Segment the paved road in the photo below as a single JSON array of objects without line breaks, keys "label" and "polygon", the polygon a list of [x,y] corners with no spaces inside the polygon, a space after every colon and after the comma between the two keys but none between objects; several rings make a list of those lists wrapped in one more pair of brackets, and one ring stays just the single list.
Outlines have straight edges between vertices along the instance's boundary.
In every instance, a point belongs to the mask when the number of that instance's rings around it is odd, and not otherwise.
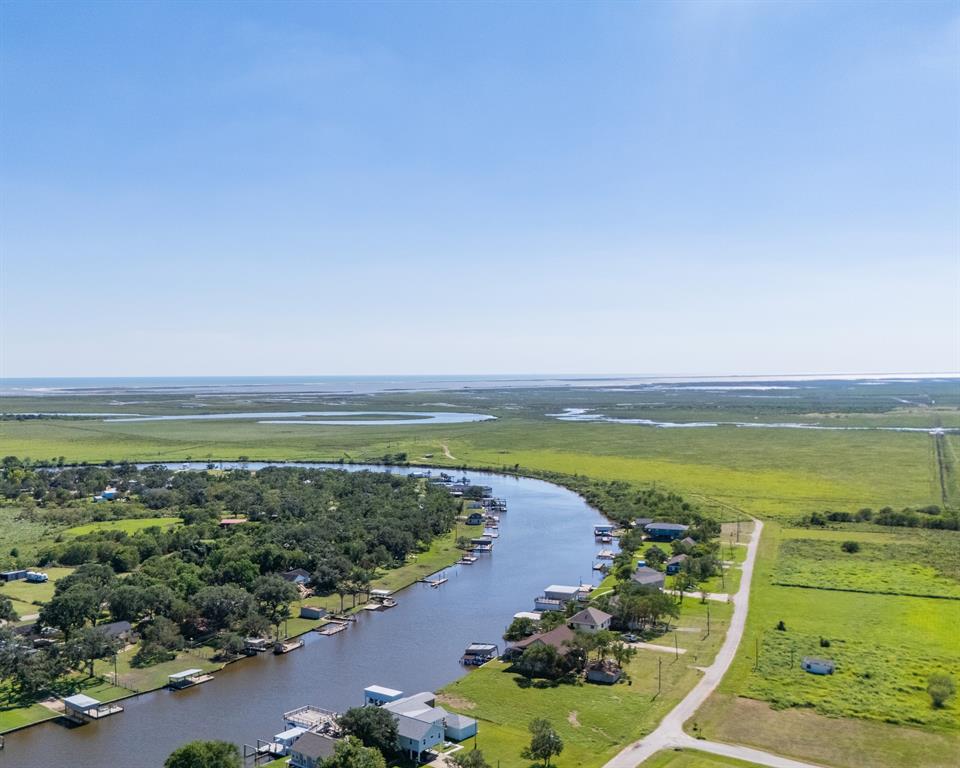
[{"label": "paved road", "polygon": [[[707,593],[706,599],[712,601],[726,603],[730,601],[730,596],[726,593]],[[688,591],[684,593],[686,598],[701,599],[702,597],[702,593],[695,591]],[[673,596],[679,596],[679,590],[668,589],[670,590],[664,590],[664,592]]]},{"label": "paved road", "polygon": [[644,738],[628,746],[606,764],[603,768],[634,768],[658,751],[680,747],[723,755],[775,768],[816,768],[815,766],[746,747],[694,739],[683,732],[683,725],[699,708],[713,692],[732,662],[743,635],[748,611],[750,589],[763,523],[756,519],[742,570],[741,585],[732,598],[734,609],[729,629],[722,645],[713,663],[704,670],[704,674],[697,684],[677,706],[667,714],[656,729]]}]

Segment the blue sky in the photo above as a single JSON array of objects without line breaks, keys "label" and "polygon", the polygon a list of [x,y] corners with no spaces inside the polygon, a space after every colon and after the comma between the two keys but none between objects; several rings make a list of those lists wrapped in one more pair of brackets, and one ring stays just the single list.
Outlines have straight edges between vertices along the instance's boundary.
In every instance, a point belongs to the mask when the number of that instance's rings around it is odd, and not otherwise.
[{"label": "blue sky", "polygon": [[0,13],[0,375],[57,375],[487,373],[523,372],[705,374],[960,370],[960,7],[955,3],[290,3],[4,3]]}]

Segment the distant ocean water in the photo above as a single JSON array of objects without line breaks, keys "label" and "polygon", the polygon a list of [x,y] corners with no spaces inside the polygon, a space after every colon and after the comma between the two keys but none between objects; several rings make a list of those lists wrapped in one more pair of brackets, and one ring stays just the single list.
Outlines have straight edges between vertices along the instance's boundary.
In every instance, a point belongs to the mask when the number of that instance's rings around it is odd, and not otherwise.
[{"label": "distant ocean water", "polygon": [[517,376],[221,376],[173,377],[120,377],[0,378],[0,396],[25,396],[79,394],[112,394],[122,392],[138,392],[144,394],[274,393],[309,394],[365,394],[394,391],[435,391],[486,388],[554,386],[604,386],[638,384],[651,379],[596,376]]},{"label": "distant ocean water", "polygon": [[0,378],[0,397],[33,396],[74,394],[79,395],[116,394],[126,392],[149,394],[276,393],[299,394],[369,394],[383,392],[447,391],[469,389],[553,387],[627,387],[661,383],[727,382],[733,386],[755,382],[850,380],[889,380],[952,379],[960,375],[955,373],[889,373],[885,374],[815,374],[752,376],[589,375],[525,375],[455,376],[445,375],[423,376],[215,376],[129,377],[62,377]]}]

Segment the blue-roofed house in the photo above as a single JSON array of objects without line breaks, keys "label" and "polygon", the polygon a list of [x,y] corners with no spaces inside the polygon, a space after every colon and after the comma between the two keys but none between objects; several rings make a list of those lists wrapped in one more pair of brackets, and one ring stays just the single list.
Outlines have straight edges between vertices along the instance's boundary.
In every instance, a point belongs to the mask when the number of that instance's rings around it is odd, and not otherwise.
[{"label": "blue-roofed house", "polygon": [[690,527],[688,525],[664,522],[653,522],[646,525],[644,529],[649,536],[654,539],[670,541],[682,538]]}]

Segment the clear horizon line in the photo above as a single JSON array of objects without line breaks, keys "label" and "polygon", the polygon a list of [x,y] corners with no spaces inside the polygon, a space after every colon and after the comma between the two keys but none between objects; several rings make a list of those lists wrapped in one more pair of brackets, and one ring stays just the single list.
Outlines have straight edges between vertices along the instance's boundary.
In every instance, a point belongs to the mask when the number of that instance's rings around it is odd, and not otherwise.
[{"label": "clear horizon line", "polygon": [[333,374],[303,373],[247,374],[112,374],[108,375],[78,374],[0,376],[0,381],[29,380],[72,380],[83,379],[96,380],[119,379],[208,379],[215,378],[228,379],[243,378],[247,379],[310,378],[316,379],[345,378],[441,378],[560,379],[626,379],[675,378],[698,379],[721,378],[725,379],[748,378],[754,379],[761,378],[784,380],[794,377],[852,377],[875,378],[916,377],[960,377],[960,371],[820,371],[777,373],[610,373],[546,373],[524,372],[500,373],[340,373]]}]

